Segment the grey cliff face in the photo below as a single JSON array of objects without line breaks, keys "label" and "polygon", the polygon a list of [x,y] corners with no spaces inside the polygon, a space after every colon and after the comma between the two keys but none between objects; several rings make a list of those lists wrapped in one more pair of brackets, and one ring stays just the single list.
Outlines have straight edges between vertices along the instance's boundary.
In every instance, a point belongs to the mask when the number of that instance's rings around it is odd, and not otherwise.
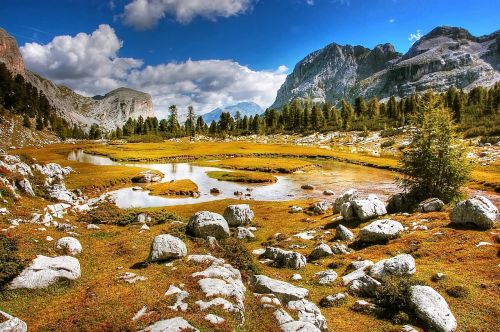
[{"label": "grey cliff face", "polygon": [[322,102],[326,101],[337,102],[343,98],[351,101],[358,96],[368,98],[375,96],[382,99],[395,95],[400,97],[431,89],[438,91],[444,91],[453,86],[467,90],[477,86],[490,86],[500,80],[500,31],[486,36],[474,37],[466,29],[449,27],[438,27],[415,43],[405,55],[398,53],[391,44],[378,45],[372,50],[359,46],[342,46],[334,43],[312,53],[299,62],[278,91],[276,100],[272,107],[277,108],[296,98],[310,98],[314,101]]},{"label": "grey cliff face", "polygon": [[39,90],[43,92],[59,116],[71,123],[79,125],[88,130],[92,124],[96,123],[102,128],[106,130],[113,130],[118,126],[122,126],[129,118],[148,117],[154,117],[152,98],[149,94],[126,88],[119,88],[112,91],[103,96],[86,97],[78,94],[64,86],[59,86],[51,81],[40,76],[26,69],[15,39],[4,30],[0,28],[0,62],[5,63],[8,69],[14,74],[21,74],[29,82]]}]

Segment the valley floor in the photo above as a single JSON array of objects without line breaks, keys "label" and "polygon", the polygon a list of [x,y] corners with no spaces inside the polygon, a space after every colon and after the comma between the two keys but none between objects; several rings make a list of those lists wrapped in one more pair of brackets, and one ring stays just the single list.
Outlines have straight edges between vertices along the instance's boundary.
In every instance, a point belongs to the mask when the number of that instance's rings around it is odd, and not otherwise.
[{"label": "valley floor", "polygon": [[[252,274],[263,274],[309,290],[308,300],[318,305],[325,296],[347,291],[341,279],[353,261],[368,260],[375,262],[400,254],[411,254],[416,260],[415,279],[432,287],[444,297],[457,320],[459,331],[500,331],[500,304],[499,231],[495,229],[485,231],[458,227],[450,223],[450,206],[439,212],[389,215],[385,217],[398,221],[406,228],[402,236],[387,243],[368,246],[346,243],[353,251],[348,254],[334,254],[309,263],[302,269],[278,268],[261,262],[251,251],[271,246],[295,251],[307,256],[320,243],[335,244],[335,230],[339,223],[349,227],[357,238],[361,228],[371,222],[346,222],[330,211],[317,215],[302,212],[290,213],[290,206],[299,206],[305,210],[318,199],[271,202],[245,200],[255,214],[253,222],[255,239],[237,241],[233,239],[219,241],[221,248],[215,248],[207,241],[186,235],[186,223],[195,212],[206,210],[222,214],[228,205],[242,203],[237,199],[226,199],[196,204],[117,212],[105,204],[99,207],[101,220],[89,220],[86,212],[69,211],[57,221],[74,226],[71,232],[82,243],[83,251],[77,257],[81,266],[81,277],[73,281],[61,281],[44,289],[32,290],[1,290],[0,295],[0,309],[26,322],[30,331],[133,331],[145,328],[162,319],[182,317],[202,331],[281,331],[272,309],[263,307],[247,282]],[[28,156],[32,162],[45,163],[55,162],[76,170],[64,178],[68,189],[80,189],[87,197],[95,197],[112,189],[135,186],[130,180],[142,172],[144,168],[105,165],[101,166],[67,160],[68,153],[77,148],[115,160],[141,162],[190,160],[203,163],[210,159],[217,159],[218,166],[237,170],[284,173],[310,167],[318,160],[329,158],[380,168],[395,170],[398,165],[394,155],[383,153],[379,156],[346,148],[239,142],[166,142],[111,145],[91,143],[50,145],[43,148],[26,148],[13,150],[8,153]],[[150,252],[152,240],[158,234],[171,234],[180,238],[187,246],[188,254],[213,254],[240,270],[246,290],[244,297],[244,323],[237,314],[226,312],[220,308],[201,312],[196,301],[205,298],[192,274],[207,267],[183,258],[169,262],[143,264]],[[0,216],[0,225],[7,237],[18,239],[18,255],[28,263],[38,255],[57,256],[53,241],[67,235],[68,231],[29,222],[34,212],[42,213],[47,205],[53,203],[40,198],[21,195],[17,200],[8,198],[2,205],[10,212]],[[402,325],[408,323],[420,330],[426,325],[412,318],[403,324],[352,310],[354,303],[363,297],[348,295],[347,302],[337,307],[320,307],[331,331],[401,331]],[[493,190],[498,188],[500,170],[496,161],[476,168],[472,186]],[[172,284],[190,293],[184,301],[189,305],[185,312],[172,310],[176,297],[164,295]],[[328,269],[334,269],[339,278],[329,285],[319,285],[315,273]],[[146,229],[135,217],[142,213],[165,217],[153,219]],[[207,322],[204,316],[210,312],[224,318],[226,322],[218,326]],[[144,277],[133,283],[126,282],[122,277],[126,271]],[[122,227],[114,223],[123,212],[130,215]],[[89,221],[98,224],[99,229],[86,229]],[[433,282],[435,273],[442,273],[447,277]],[[299,273],[303,279],[292,281],[292,275]],[[491,190],[484,196],[497,197]],[[325,196],[324,200],[332,202],[334,197]],[[145,306],[144,315],[136,316]],[[13,219],[21,221],[13,227]],[[187,180],[191,192],[193,183]]]}]

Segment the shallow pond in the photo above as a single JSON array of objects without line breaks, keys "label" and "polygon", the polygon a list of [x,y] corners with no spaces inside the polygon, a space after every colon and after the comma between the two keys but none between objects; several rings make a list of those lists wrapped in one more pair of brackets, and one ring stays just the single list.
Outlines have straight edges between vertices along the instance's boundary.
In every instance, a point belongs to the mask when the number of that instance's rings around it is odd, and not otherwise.
[{"label": "shallow pond", "polygon": [[[139,163],[119,163],[105,157],[86,154],[82,151],[74,151],[69,154],[68,159],[98,165],[116,165],[142,167],[157,170],[164,174],[163,182],[167,182],[172,180],[189,179],[197,184],[200,192],[200,197],[171,198],[150,195],[148,191],[135,191],[131,188],[118,189],[109,193],[115,198],[118,206],[123,208],[142,207],[155,207],[190,204],[229,198],[239,198],[233,193],[240,190],[246,196],[238,197],[243,200],[279,201],[310,198],[320,198],[329,199],[329,196],[323,196],[323,190],[330,189],[338,194],[349,188],[355,188],[364,194],[374,193],[385,199],[389,195],[399,191],[394,182],[394,172],[333,161],[325,161],[315,162],[321,166],[291,174],[274,174],[278,179],[276,183],[266,184],[253,184],[219,181],[208,177],[205,172],[223,170],[216,167],[195,166],[189,163],[155,163],[151,164]],[[315,190],[304,190],[300,187],[305,183],[315,185]],[[221,190],[221,194],[215,195],[210,193],[210,188],[217,188]]]}]

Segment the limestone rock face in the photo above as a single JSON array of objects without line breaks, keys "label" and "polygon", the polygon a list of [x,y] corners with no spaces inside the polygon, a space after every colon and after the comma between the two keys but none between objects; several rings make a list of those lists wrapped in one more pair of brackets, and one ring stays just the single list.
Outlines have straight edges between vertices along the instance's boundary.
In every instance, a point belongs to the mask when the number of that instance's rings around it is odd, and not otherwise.
[{"label": "limestone rock face", "polygon": [[441,332],[451,332],[456,330],[457,326],[457,322],[446,301],[443,297],[432,288],[428,286],[412,286],[410,292],[411,294],[410,299],[410,303],[414,309],[418,317],[428,324],[435,330]]},{"label": "limestone rock face", "polygon": [[163,234],[156,236],[153,240],[150,251],[149,260],[154,262],[174,258],[179,258],[183,257],[187,255],[187,250],[186,246],[182,240],[174,236],[167,234]]},{"label": "limestone rock face", "polygon": [[229,227],[227,222],[224,217],[219,214],[207,211],[201,211],[194,214],[191,218],[187,225],[187,228],[194,236],[204,238],[213,237],[216,239],[221,239],[229,237]]},{"label": "limestone rock face", "polygon": [[0,28],[0,62],[4,62],[8,70],[15,74],[25,75],[25,69],[24,62],[16,41],[15,38],[8,34],[4,29]]},{"label": "limestone rock face", "polygon": [[452,222],[458,224],[473,224],[482,229],[489,229],[497,224],[499,213],[497,208],[490,200],[483,196],[478,195],[470,199],[458,203],[452,211],[451,216]]},{"label": "limestone rock face", "polygon": [[499,64],[500,64],[498,31],[486,36],[475,37],[462,28],[448,27],[437,27],[414,44],[405,55],[398,53],[391,44],[377,45],[371,50],[362,46],[340,45],[333,43],[308,55],[298,63],[279,90],[275,101],[271,108],[279,108],[285,103],[298,98],[310,98],[314,101],[321,102],[327,101],[335,103],[342,99],[352,101],[358,96],[363,96],[366,100],[376,95],[380,100],[394,95],[402,97],[431,89],[438,92],[446,91],[449,87],[454,86],[459,89],[469,90],[477,86],[491,86],[500,80]]},{"label": "limestone rock face", "polygon": [[4,30],[0,28],[0,62],[5,63],[9,71],[15,74],[20,74],[24,76],[26,80],[39,90],[43,92],[51,105],[61,117],[65,119],[70,123],[77,124],[88,130],[92,124],[97,123],[104,129],[109,131],[114,129],[118,126],[122,127],[129,118],[137,119],[140,115],[144,118],[156,116],[154,115],[152,99],[149,94],[126,88],[118,88],[102,96],[86,97],[79,94],[64,86],[59,86],[51,81],[40,76],[26,69],[22,57],[15,39]]},{"label": "limestone rock face", "polygon": [[253,212],[248,204],[239,204],[237,205],[231,205],[226,208],[223,215],[227,222],[229,226],[233,227],[240,226],[251,223],[254,217],[254,213]]},{"label": "limestone rock face", "polygon": [[33,261],[26,269],[11,282],[9,286],[11,289],[24,288],[33,289],[40,288],[44,288],[52,284],[61,279],[74,280],[80,278],[80,265],[78,259],[70,256],[60,256],[52,258],[50,257],[39,255]]}]

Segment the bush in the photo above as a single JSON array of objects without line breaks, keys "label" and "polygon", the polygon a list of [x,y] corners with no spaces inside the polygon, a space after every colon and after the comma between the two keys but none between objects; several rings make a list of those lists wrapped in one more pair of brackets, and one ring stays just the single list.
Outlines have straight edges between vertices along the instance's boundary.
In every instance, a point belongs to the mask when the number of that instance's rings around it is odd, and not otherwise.
[{"label": "bush", "polygon": [[241,242],[235,238],[232,237],[219,241],[220,248],[217,249],[219,256],[223,258],[230,264],[234,267],[238,269],[242,272],[244,278],[248,278],[250,276],[254,274],[258,274],[260,270],[255,261],[253,256]]},{"label": "bush", "polygon": [[469,295],[469,291],[462,285],[456,285],[458,286],[454,286],[447,289],[446,292],[448,295],[457,298],[464,298],[468,296]]},{"label": "bush", "polygon": [[17,253],[17,240],[9,238],[3,234],[0,234],[0,289],[2,289],[12,280],[24,269],[24,265],[22,261],[18,258]]},{"label": "bush", "polygon": [[393,146],[395,143],[394,139],[391,139],[382,143],[381,144],[381,148],[387,148]]},{"label": "bush", "polygon": [[418,200],[422,200],[432,197],[437,197],[445,202],[449,202],[461,196],[460,187],[468,181],[471,169],[471,164],[466,157],[466,150],[456,136],[450,113],[434,100],[432,96],[426,96],[421,99],[425,100],[421,108],[424,111],[412,120],[417,129],[412,134],[412,143],[404,150],[400,159],[401,169],[404,176],[398,179],[399,183],[408,194]]},{"label": "bush", "polygon": [[400,320],[403,318],[400,312],[411,312],[409,300],[410,298],[410,289],[412,286],[422,284],[411,276],[392,276],[383,279],[381,286],[376,290],[374,302],[387,309],[387,314],[393,319]]}]

